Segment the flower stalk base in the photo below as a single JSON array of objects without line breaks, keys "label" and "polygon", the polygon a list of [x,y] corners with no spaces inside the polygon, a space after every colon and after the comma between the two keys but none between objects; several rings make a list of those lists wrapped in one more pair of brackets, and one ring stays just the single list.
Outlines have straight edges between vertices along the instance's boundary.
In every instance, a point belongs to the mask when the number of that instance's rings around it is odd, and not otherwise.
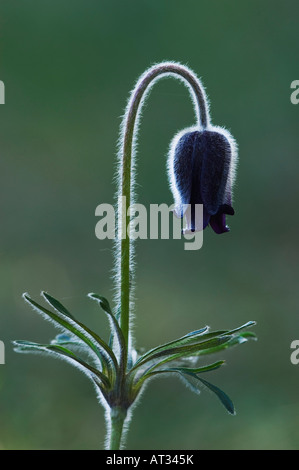
[{"label": "flower stalk base", "polygon": [[125,421],[127,416],[127,411],[120,407],[115,407],[110,409],[110,433],[109,446],[109,450],[117,450],[121,449],[122,445]]}]

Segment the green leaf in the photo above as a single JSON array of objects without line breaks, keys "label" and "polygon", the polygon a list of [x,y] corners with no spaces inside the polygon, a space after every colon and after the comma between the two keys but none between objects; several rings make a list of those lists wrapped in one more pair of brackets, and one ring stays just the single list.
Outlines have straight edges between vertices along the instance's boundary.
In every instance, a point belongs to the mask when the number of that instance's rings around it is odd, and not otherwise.
[{"label": "green leaf", "polygon": [[154,371],[156,364],[149,369],[140,377],[136,383],[137,386],[142,384],[147,379],[159,374],[177,373],[182,374],[189,374],[193,375],[195,374],[208,372],[220,368],[226,362],[222,360],[211,364],[197,368],[174,367],[170,368],[162,369]]},{"label": "green leaf", "polygon": [[51,306],[57,311],[65,315],[74,320],[76,320],[75,319],[71,313],[56,299],[54,298],[44,291],[43,290],[42,295]]},{"label": "green leaf", "polygon": [[[161,366],[167,362],[183,360],[190,356],[198,356],[215,353],[232,346],[245,342],[249,339],[256,339],[256,335],[248,331],[240,331],[256,324],[255,322],[251,321],[233,330],[222,330],[205,333],[206,329],[199,330],[201,334],[197,337],[198,331],[192,333],[170,343],[158,347],[151,350],[140,358],[129,372],[133,394],[135,399],[145,380],[158,374],[175,373],[179,373],[181,377],[195,393],[200,393],[200,383],[210,389],[219,399],[230,414],[235,414],[234,406],[230,398],[219,388],[198,376],[199,374],[219,368],[225,361],[219,361],[209,365],[197,368],[177,367],[166,368],[161,369]],[[160,361],[153,362],[137,379],[134,383],[138,370],[147,363],[157,360],[160,356],[165,358]],[[189,344],[188,336],[192,337],[193,333],[196,343],[192,340]],[[187,339],[186,343],[182,345],[181,341]]]},{"label": "green leaf", "polygon": [[[165,369],[155,370],[155,365],[145,372],[136,382],[133,386],[133,390],[135,398],[138,394],[144,382],[149,379],[155,376],[159,375],[164,374],[164,375],[173,373],[181,375],[181,377],[195,393],[200,393],[200,390],[198,386],[198,379],[196,374],[204,373],[215,370],[221,367],[226,361],[217,361],[217,362],[197,368],[174,367]],[[196,380],[194,385],[190,377],[189,380],[186,380],[185,375],[188,375]]]},{"label": "green leaf", "polygon": [[[86,333],[91,336],[92,340],[95,340],[105,352],[110,362],[111,359],[114,364],[115,368],[117,368],[117,361],[114,354],[112,350],[96,333],[91,330],[85,325],[74,318],[66,308],[57,300],[45,292],[41,292],[43,296],[57,312],[64,316],[69,317],[71,321],[72,321],[83,330],[83,333]],[[109,370],[109,365],[106,360],[106,366]],[[100,359],[102,359],[104,355],[100,354]]]},{"label": "green leaf", "polygon": [[[206,332],[208,333],[202,335],[202,340],[212,339],[213,338],[223,336],[232,335],[232,337],[236,333],[244,329],[255,325],[257,323],[253,321],[250,321],[232,330],[218,330],[211,332]],[[253,332],[252,335],[254,335],[255,336]]]},{"label": "green leaf", "polygon": [[139,359],[136,363],[136,365],[138,364],[145,359],[159,352],[165,351],[170,349],[171,348],[192,343],[194,342],[208,330],[208,327],[204,327],[204,328],[190,332],[182,337],[154,348],[150,350],[141,357]]},{"label": "green leaf", "polygon": [[[216,386],[205,380],[195,375],[194,378],[195,378],[201,382],[214,393],[219,399],[226,409],[230,414],[235,415],[235,409],[233,403],[226,393],[224,392]],[[185,375],[185,379],[188,380],[186,376],[186,373]]]},{"label": "green leaf", "polygon": [[98,302],[103,310],[110,315],[113,315],[112,310],[108,301],[105,297],[99,295],[94,293],[90,293],[89,292],[88,297],[94,300],[98,301]]},{"label": "green leaf", "polygon": [[111,386],[109,379],[100,371],[88,364],[77,356],[75,353],[64,347],[60,345],[52,345],[54,344],[47,345],[20,340],[12,342],[14,343],[16,352],[39,352],[57,355],[65,359],[66,359],[74,365],[78,367],[90,376],[91,378],[95,377],[101,381],[105,387],[109,390]]},{"label": "green leaf", "polygon": [[226,409],[230,414],[235,415],[235,411],[233,403],[226,393],[216,386],[198,376],[197,375],[186,370],[180,370],[176,370],[180,373],[181,377],[188,387],[190,387],[192,391],[198,394],[201,392],[200,384],[202,384],[214,393],[218,398]]},{"label": "green leaf", "polygon": [[[107,370],[111,370],[110,362],[111,360],[116,369],[118,366],[117,361],[113,352],[103,340],[99,336],[84,325],[68,315],[67,315],[60,310],[57,314],[48,310],[33,300],[26,294],[22,295],[26,301],[32,306],[44,317],[49,320],[50,319],[58,326],[64,330],[69,331],[89,346],[91,350],[95,353]],[[43,293],[43,297],[47,298],[45,293]]]},{"label": "green leaf", "polygon": [[254,332],[246,331],[244,332],[242,332],[235,336],[234,337],[232,340],[232,342],[234,338],[241,338],[246,342],[248,338],[249,339],[257,340],[257,337],[255,333]]},{"label": "green leaf", "polygon": [[183,368],[185,367],[179,368],[171,368],[167,370],[171,370],[176,371],[186,374],[192,374],[192,375],[200,373],[204,373],[210,371],[215,370],[219,368],[226,363],[224,362],[226,361],[222,360],[211,364],[197,368]]},{"label": "green leaf", "polygon": [[222,336],[215,338],[211,339],[194,344],[176,347],[168,348],[164,350],[159,351],[154,354],[149,356],[144,359],[144,355],[141,359],[143,360],[137,362],[131,371],[138,369],[146,363],[154,360],[164,356],[168,356],[163,360],[155,364],[155,368],[165,363],[184,357],[194,356],[203,353],[207,353],[210,351],[215,352],[219,351],[231,340],[232,336]]},{"label": "green leaf", "polygon": [[109,317],[111,320],[114,329],[117,336],[120,348],[121,355],[123,355],[126,349],[125,339],[124,338],[123,333],[121,329],[117,320],[111,310],[109,303],[107,299],[99,295],[94,293],[89,293],[88,297],[96,301],[100,304],[101,307]]},{"label": "green leaf", "polygon": [[[159,353],[168,352],[169,354],[173,354],[173,348],[185,345],[191,344],[198,341],[203,342],[211,339],[218,338],[226,336],[231,336],[232,342],[233,340],[233,335],[237,332],[245,328],[255,325],[255,321],[250,321],[245,324],[235,329],[231,330],[220,330],[212,332],[208,332],[208,327],[205,327],[199,330],[194,331],[178,339],[162,345],[152,349],[139,358],[139,359],[134,366],[134,369],[145,363],[145,362],[157,358]],[[216,352],[217,352],[221,349],[225,349],[222,346],[220,349],[218,344],[215,349],[213,345],[205,350],[199,349],[199,353],[194,355],[210,354]],[[229,341],[224,341],[228,347],[238,343],[240,344],[242,341],[237,339],[230,344],[229,345]],[[253,337],[256,335],[248,333],[248,337]],[[242,333],[242,337],[246,338],[246,334]]]},{"label": "green leaf", "polygon": [[109,342],[112,348],[113,343],[114,333],[116,334],[118,340],[119,346],[120,357],[119,358],[120,369],[121,373],[125,372],[127,365],[127,348],[124,336],[117,319],[115,317],[110,307],[109,303],[107,299],[99,295],[94,293],[89,293],[88,297],[98,302],[101,307],[105,312],[108,316],[111,324],[111,334]]},{"label": "green leaf", "polygon": [[256,340],[257,338],[255,334],[255,333],[247,331],[246,332],[242,332],[237,334],[237,335],[234,334],[229,342],[225,345],[224,349],[225,349],[247,342],[249,338],[250,339]]},{"label": "green leaf", "polygon": [[233,334],[241,330],[249,327],[257,325],[255,321],[250,321],[242,325],[241,326],[229,331],[228,334]]},{"label": "green leaf", "polygon": [[192,388],[192,391],[198,394],[201,392],[201,384],[202,384],[214,393],[218,398],[230,414],[234,415],[235,413],[234,405],[228,395],[216,386],[196,375],[214,370],[215,370],[222,366],[226,361],[218,361],[212,364],[198,368],[191,369],[185,368],[171,368],[163,369],[152,372],[148,372],[141,377],[139,379],[133,388],[134,395],[134,399],[136,398],[139,392],[144,381],[154,376],[161,374],[165,374],[174,373],[179,374],[188,387]]}]

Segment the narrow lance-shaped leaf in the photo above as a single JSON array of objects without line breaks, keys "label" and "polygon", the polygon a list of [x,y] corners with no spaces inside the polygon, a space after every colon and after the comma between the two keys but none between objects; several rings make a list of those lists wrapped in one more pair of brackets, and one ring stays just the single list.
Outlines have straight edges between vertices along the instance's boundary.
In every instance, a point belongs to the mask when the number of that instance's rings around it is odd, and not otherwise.
[{"label": "narrow lance-shaped leaf", "polygon": [[[189,344],[199,340],[202,342],[215,338],[225,336],[232,335],[241,330],[249,327],[255,325],[255,322],[251,321],[235,329],[231,330],[221,330],[212,332],[208,332],[208,327],[205,327],[200,330],[195,331],[188,334],[178,339],[152,349],[139,358],[134,367],[138,366],[146,360],[150,360],[155,358],[157,353],[164,351],[172,352],[171,351],[172,348],[177,346]],[[210,350],[206,353],[211,353],[214,351]],[[253,333],[251,337],[255,336]],[[199,354],[205,354],[204,352]]]},{"label": "narrow lance-shaped leaf", "polygon": [[[205,386],[215,394],[229,413],[233,415],[235,414],[235,409],[232,401],[225,392],[223,392],[220,388],[203,379],[187,369],[181,369],[177,368],[175,372],[180,373],[181,377],[188,386],[196,393],[200,393],[200,383]],[[221,363],[219,366],[215,366],[215,368],[220,367]],[[157,370],[156,373],[160,373]],[[171,372],[172,368],[169,372]]]},{"label": "narrow lance-shaped leaf", "polygon": [[[202,338],[205,340],[208,339],[220,336],[224,336],[231,335],[233,336],[238,332],[244,329],[252,326],[256,324],[256,322],[252,321],[250,321],[245,324],[232,330],[218,330],[204,334]],[[238,333],[238,335],[244,335],[244,333]],[[252,336],[256,336],[255,335],[254,333],[247,333],[252,334]]]},{"label": "narrow lance-shaped leaf", "polygon": [[256,322],[254,321],[250,321],[232,330],[229,330],[228,334],[233,334],[246,328],[256,325]]},{"label": "narrow lance-shaped leaf", "polygon": [[154,360],[160,357],[167,356],[166,358],[159,363],[157,363],[157,366],[170,361],[175,360],[182,357],[187,357],[198,354],[202,351],[207,351],[212,349],[219,350],[223,349],[223,345],[229,342],[232,336],[221,336],[223,337],[214,338],[207,341],[202,342],[194,344],[177,347],[172,348],[160,351],[146,358],[138,363],[137,362],[130,372],[134,371],[142,366],[146,363]]},{"label": "narrow lance-shaped leaf", "polygon": [[43,291],[42,294],[42,295],[49,304],[57,311],[75,320],[74,316],[67,310],[65,306],[61,304],[61,302],[56,299],[49,294]]},{"label": "narrow lance-shaped leaf", "polygon": [[223,359],[214,363],[204,366],[196,368],[187,368],[183,367],[175,368],[169,368],[169,370],[189,374],[196,374],[203,373],[218,369],[219,368],[226,363]]},{"label": "narrow lance-shaped leaf", "polygon": [[[186,357],[193,356],[193,357],[200,356],[208,355],[220,352],[220,351],[236,345],[247,341],[247,338],[256,338],[255,334],[251,332],[246,331],[230,336],[221,336],[221,335],[217,338],[213,338],[210,340],[203,343],[198,343],[198,345],[192,345],[188,347],[185,351],[173,354],[173,350],[168,350],[166,356],[165,358],[152,364],[144,373],[155,370],[167,363],[182,360]],[[147,362],[151,362],[157,358],[155,357],[149,357],[143,362],[135,365],[131,370],[129,374],[132,374],[131,379],[133,381],[136,374],[142,365],[143,367]]]},{"label": "narrow lance-shaped leaf", "polygon": [[155,370],[155,365],[150,368],[141,376],[133,387],[135,390],[136,396],[140,389],[143,383],[147,380],[157,375],[174,373],[177,374],[185,374],[189,373],[194,374],[204,373],[215,370],[221,367],[226,362],[222,360],[211,364],[196,368],[175,367],[157,370]]},{"label": "narrow lance-shaped leaf", "polygon": [[[85,325],[74,318],[70,313],[58,300],[54,298],[46,292],[41,292],[46,301],[59,313],[67,316],[77,325],[83,330],[83,333],[87,332],[86,333],[91,336],[91,338],[95,340],[105,352],[107,354],[108,358],[113,360],[112,361],[117,370],[117,362],[114,354],[112,350],[96,333],[91,330]],[[110,368],[110,364],[105,361],[105,365],[109,371]],[[99,357],[102,363],[103,355],[99,353]]]},{"label": "narrow lance-shaped leaf", "polygon": [[[240,344],[244,343],[248,341],[248,339],[256,339],[256,335],[252,332],[249,332],[245,331],[247,332],[242,332],[237,334],[233,334],[231,338],[228,342],[225,342],[222,348],[223,349],[227,349]],[[218,347],[214,348],[212,348],[208,350],[202,350],[195,354],[196,355],[200,356],[215,353],[219,351]]]},{"label": "narrow lance-shaped leaf", "polygon": [[118,322],[111,309],[109,303],[107,299],[99,295],[94,293],[89,293],[88,297],[98,302],[101,307],[109,317],[111,319],[113,327],[117,336],[121,352],[125,350],[126,346],[125,345],[125,341],[122,330],[121,329]]},{"label": "narrow lance-shaped leaf", "polygon": [[27,341],[19,340],[13,342],[15,346],[15,352],[39,352],[44,353],[53,354],[67,360],[69,362],[73,363],[76,367],[80,366],[79,368],[84,372],[91,377],[95,376],[96,378],[100,380],[108,390],[111,386],[109,379],[100,371],[88,364],[80,358],[72,351],[60,345],[52,345],[54,344],[46,345]]},{"label": "narrow lance-shaped leaf", "polygon": [[185,345],[194,342],[200,337],[207,331],[208,331],[208,326],[204,327],[204,328],[190,332],[182,337],[154,348],[150,350],[141,357],[139,359],[136,363],[135,365],[139,364],[140,362],[157,353],[158,352],[164,351],[174,347]]},{"label": "narrow lance-shaped leaf", "polygon": [[[235,409],[233,403],[226,393],[216,386],[205,380],[200,377],[193,375],[194,376],[191,376],[199,381],[214,393],[219,399],[229,413],[233,415],[235,414]],[[187,374],[185,373],[184,372],[184,377],[187,382],[189,378]]]},{"label": "narrow lance-shaped leaf", "polygon": [[[61,311],[57,314],[48,310],[33,300],[25,293],[23,296],[25,300],[47,319],[53,320],[55,324],[60,326],[63,330],[67,330],[79,338],[90,347],[90,348],[97,356],[100,360],[104,360],[106,368],[110,371],[110,359],[117,367],[117,362],[113,352],[110,349],[103,340],[81,323],[70,317]],[[50,303],[50,295],[43,293],[44,298]],[[93,339],[97,342],[98,346],[94,345]]]}]

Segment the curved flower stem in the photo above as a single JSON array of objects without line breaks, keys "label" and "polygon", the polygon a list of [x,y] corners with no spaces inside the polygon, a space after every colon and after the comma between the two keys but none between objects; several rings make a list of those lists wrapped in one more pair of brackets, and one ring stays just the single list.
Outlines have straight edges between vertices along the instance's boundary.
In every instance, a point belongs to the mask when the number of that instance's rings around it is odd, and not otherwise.
[{"label": "curved flower stem", "polygon": [[[122,373],[118,383],[118,394],[122,394],[125,387],[126,374],[128,363],[131,359],[130,316],[132,306],[133,256],[133,246],[130,234],[130,215],[128,210],[134,202],[134,146],[138,129],[138,122],[142,106],[150,89],[160,78],[171,77],[179,79],[188,87],[193,102],[198,129],[205,129],[209,124],[209,116],[207,100],[202,84],[196,76],[189,68],[173,62],[163,62],[148,69],[140,78],[132,92],[126,110],[122,124],[119,151],[119,179],[120,183],[118,205],[118,249],[116,257],[117,263],[117,280],[119,317],[118,318],[124,338],[124,347],[121,353]],[[110,444],[112,449],[116,449],[120,445],[124,419],[121,414],[114,409],[110,417],[111,423]],[[121,404],[122,396],[119,396]]]},{"label": "curved flower stem", "polygon": [[127,236],[126,229],[130,220],[128,213],[128,209],[133,201],[134,193],[134,163],[133,158],[134,146],[138,124],[138,120],[143,102],[146,95],[150,88],[157,80],[166,76],[172,76],[183,81],[185,85],[189,88],[193,101],[197,119],[197,125],[201,128],[206,128],[209,123],[209,116],[206,96],[202,86],[199,80],[193,72],[188,68],[179,64],[171,62],[166,62],[155,65],[144,73],[139,80],[131,95],[124,118],[122,128],[122,133],[120,143],[120,187],[121,205],[119,212],[121,219],[121,235],[119,259],[119,277],[120,321],[120,325],[124,335],[127,348],[129,344],[130,294],[131,278],[133,274],[132,261],[132,244],[129,236]]},{"label": "curved flower stem", "polygon": [[130,219],[128,209],[133,202],[134,194],[134,146],[138,125],[138,120],[145,97],[151,87],[157,80],[166,76],[177,78],[183,81],[190,91],[194,106],[197,120],[197,124],[199,128],[206,128],[209,124],[209,116],[206,96],[203,88],[199,80],[193,72],[188,68],[179,64],[171,62],[165,62],[156,65],[146,71],[141,77],[137,83],[131,95],[124,118],[122,128],[122,133],[120,141],[120,184],[119,215],[121,219],[121,231],[120,250],[118,258],[119,266],[119,277],[120,325],[123,332],[127,348],[129,348],[129,330],[130,314],[131,292],[131,285],[133,274],[132,260],[133,256],[132,241],[126,232]]}]

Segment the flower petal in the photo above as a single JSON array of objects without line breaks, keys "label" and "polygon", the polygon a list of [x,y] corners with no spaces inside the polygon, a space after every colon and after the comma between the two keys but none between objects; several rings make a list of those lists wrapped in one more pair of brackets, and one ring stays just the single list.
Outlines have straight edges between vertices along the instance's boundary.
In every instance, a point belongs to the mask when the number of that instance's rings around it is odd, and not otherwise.
[{"label": "flower petal", "polygon": [[[173,160],[173,170],[176,189],[178,191],[180,200],[178,205],[186,205],[190,204],[191,194],[194,178],[194,166],[195,156],[197,136],[199,134],[198,130],[193,132],[188,132],[182,135],[175,148]],[[197,173],[200,169],[196,168],[197,181],[201,177]]]},{"label": "flower petal", "polygon": [[221,206],[217,214],[210,217],[210,222],[209,220],[210,225],[214,231],[215,233],[220,234],[227,232],[230,230],[228,226],[227,224],[226,226],[226,215],[234,215],[234,209],[230,206],[226,204],[225,204]]},{"label": "flower petal", "polygon": [[184,235],[185,234],[190,234],[196,232],[202,231],[204,229],[208,226],[210,220],[210,216],[207,212],[204,206],[203,205],[202,220],[199,216],[198,211],[196,215],[196,210],[194,206],[195,205],[190,205],[188,209],[185,213],[186,222],[186,226],[183,230]]},{"label": "flower petal", "polygon": [[219,132],[209,131],[205,131],[201,133],[200,144],[200,150],[198,149],[202,155],[201,188],[201,194],[203,202],[209,214],[213,215],[217,214],[219,207],[224,203],[225,193],[230,169],[231,153],[232,155],[230,143],[227,138]]}]

